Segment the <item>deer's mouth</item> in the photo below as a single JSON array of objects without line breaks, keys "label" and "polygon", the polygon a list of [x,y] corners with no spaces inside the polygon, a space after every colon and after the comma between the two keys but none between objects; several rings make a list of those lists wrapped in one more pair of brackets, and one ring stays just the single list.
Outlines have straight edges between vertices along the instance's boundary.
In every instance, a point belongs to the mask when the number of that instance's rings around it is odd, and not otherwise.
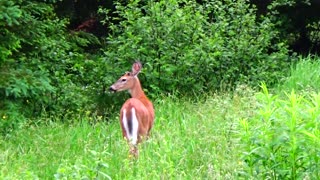
[{"label": "deer's mouth", "polygon": [[111,86],[109,89],[109,91],[113,93],[118,91]]}]

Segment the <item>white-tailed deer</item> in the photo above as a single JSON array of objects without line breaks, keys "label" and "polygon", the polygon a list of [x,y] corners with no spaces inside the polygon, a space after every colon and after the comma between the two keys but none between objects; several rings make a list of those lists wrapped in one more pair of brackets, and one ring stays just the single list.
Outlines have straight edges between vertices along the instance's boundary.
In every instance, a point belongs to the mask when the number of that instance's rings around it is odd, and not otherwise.
[{"label": "white-tailed deer", "polygon": [[111,86],[109,90],[113,92],[128,90],[132,97],[126,101],[123,105],[120,111],[120,121],[123,137],[126,138],[130,146],[130,153],[136,157],[138,156],[138,151],[137,146],[141,141],[143,137],[148,137],[154,122],[154,108],[152,103],[146,96],[141,86],[138,76],[139,73],[142,68],[142,64],[139,62],[135,62],[132,67],[132,72],[127,72],[118,80]]}]

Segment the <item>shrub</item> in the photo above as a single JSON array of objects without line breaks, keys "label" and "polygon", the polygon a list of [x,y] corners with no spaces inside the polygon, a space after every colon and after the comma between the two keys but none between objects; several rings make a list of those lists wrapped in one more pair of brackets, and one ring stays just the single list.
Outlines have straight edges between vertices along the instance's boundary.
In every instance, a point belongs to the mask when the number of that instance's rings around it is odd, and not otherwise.
[{"label": "shrub", "polygon": [[[99,43],[99,41],[95,36],[82,32],[74,32],[69,35],[66,31],[66,26],[69,22],[65,19],[59,19],[54,12],[53,5],[49,3],[33,1],[6,1],[0,0],[0,21],[0,48],[1,52],[0,59],[0,98],[2,99],[0,103],[0,113],[1,117],[7,117],[1,120],[0,127],[1,131],[5,132],[13,127],[18,122],[41,115],[56,116],[67,119],[71,115],[93,111],[97,91],[101,92],[104,80],[102,75],[104,71],[104,60],[96,56],[89,56],[84,52],[83,48],[93,44]],[[19,117],[14,115],[19,113]]]},{"label": "shrub", "polygon": [[[143,75],[143,79],[149,83],[145,86],[154,93],[178,91],[183,93],[193,91],[198,92],[218,89],[223,85],[232,85],[238,82],[244,82],[257,85],[260,80],[271,84],[275,83],[282,75],[284,68],[288,67],[288,52],[285,44],[276,38],[278,34],[270,20],[266,17],[257,20],[256,9],[245,0],[233,1],[229,0],[221,1],[217,0],[212,2],[205,1],[201,4],[191,1],[146,1],[134,0],[125,5],[116,2],[116,17],[112,20],[120,23],[111,23],[111,34],[108,38],[108,45],[104,50],[109,63],[119,67],[128,67],[135,59],[139,59],[144,63],[147,73]],[[102,8],[99,12],[106,13]]]},{"label": "shrub", "polygon": [[262,85],[263,92],[257,95],[260,105],[260,111],[255,117],[247,119],[240,120],[240,124],[242,128],[239,135],[242,146],[244,148],[243,161],[245,168],[244,174],[250,177],[255,177],[259,179],[313,179],[319,176],[319,145],[320,141],[319,137],[320,133],[319,128],[319,117],[320,113],[319,109],[320,97],[318,93],[313,93],[305,97],[298,95],[293,91],[284,99],[269,93],[265,85]]}]

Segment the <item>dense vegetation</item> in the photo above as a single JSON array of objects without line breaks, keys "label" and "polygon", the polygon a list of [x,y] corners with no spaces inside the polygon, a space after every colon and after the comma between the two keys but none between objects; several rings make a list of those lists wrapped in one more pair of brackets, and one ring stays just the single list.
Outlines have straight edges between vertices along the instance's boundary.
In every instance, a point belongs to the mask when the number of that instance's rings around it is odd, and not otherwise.
[{"label": "dense vegetation", "polygon": [[[61,122],[49,122],[45,124],[22,124],[22,128],[11,133],[4,138],[0,138],[0,179],[138,179],[266,179],[316,179],[320,176],[319,165],[320,158],[319,153],[320,133],[319,129],[320,105],[319,87],[315,89],[307,88],[313,84],[308,79],[296,78],[302,71],[308,77],[319,74],[319,63],[314,63],[310,60],[298,64],[298,70],[292,70],[292,75],[285,80],[278,88],[272,90],[261,84],[261,90],[256,91],[245,85],[238,86],[233,93],[219,93],[198,97],[196,102],[191,98],[178,98],[161,96],[154,101],[156,108],[156,120],[151,139],[140,145],[140,156],[138,160],[128,158],[128,148],[126,142],[122,139],[117,115],[112,117],[110,123],[106,123],[97,117],[95,125],[90,124],[93,116],[80,116],[73,118],[74,123],[68,124]],[[296,91],[286,90],[291,89],[290,84],[300,84],[301,89]],[[309,70],[309,66],[316,67],[317,70]],[[319,81],[319,76],[314,76],[314,80]]]},{"label": "dense vegetation", "polygon": [[[319,53],[320,39],[320,4],[315,0],[280,0],[270,1],[240,0],[184,1],[170,0],[149,1],[139,0],[126,1],[22,0],[0,0],[0,152],[0,179],[27,179],[48,178],[65,179],[98,178],[127,179],[148,177],[161,178],[173,177],[226,178],[244,177],[249,178],[312,179],[319,176],[319,97],[319,59],[315,54]],[[152,139],[142,146],[142,156],[137,162],[126,158],[126,144],[121,140],[117,116],[121,104],[128,95],[124,93],[110,95],[106,90],[122,73],[130,69],[132,63],[139,58],[144,67],[140,78],[147,94],[155,102],[157,118]]]},{"label": "dense vegetation", "polygon": [[[0,115],[7,118],[6,122],[0,122],[1,132],[5,133],[16,126],[17,122],[36,117],[58,117],[65,121],[72,119],[73,114],[84,114],[88,113],[109,118],[121,101],[122,96],[111,96],[104,90],[137,59],[143,62],[145,68],[140,78],[150,97],[156,97],[160,94],[172,93],[179,94],[197,94],[210,91],[233,89],[236,84],[244,83],[256,87],[261,81],[273,86],[288,73],[290,65],[296,58],[291,48],[301,39],[300,31],[289,31],[296,22],[290,10],[285,14],[282,8],[290,8],[296,12],[295,8],[304,6],[312,12],[315,4],[310,5],[308,1],[276,1],[264,4],[253,1],[242,0],[232,1],[225,0],[207,1],[131,1],[126,3],[119,1],[92,2],[67,0],[61,1],[26,1],[0,0],[1,11],[0,18],[1,39],[0,72]],[[314,13],[308,16],[306,26],[308,38],[314,42],[313,47],[317,46],[319,35],[316,23],[319,17]]]}]

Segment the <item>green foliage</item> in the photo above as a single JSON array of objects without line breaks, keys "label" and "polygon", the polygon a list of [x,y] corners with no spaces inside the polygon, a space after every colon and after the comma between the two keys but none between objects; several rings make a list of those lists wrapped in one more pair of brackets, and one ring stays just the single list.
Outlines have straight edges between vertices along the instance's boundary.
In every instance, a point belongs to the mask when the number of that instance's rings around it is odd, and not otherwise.
[{"label": "green foliage", "polygon": [[3,161],[0,167],[0,179],[15,179],[19,177],[26,179],[30,174],[40,179],[110,179],[158,179],[192,179],[196,178],[201,179],[220,179],[237,177],[237,169],[241,168],[237,151],[237,138],[233,138],[232,132],[237,117],[246,117],[248,110],[253,109],[249,106],[251,99],[239,97],[234,101],[230,95],[219,94],[212,97],[201,98],[199,103],[186,99],[159,97],[155,103],[157,110],[156,120],[150,139],[139,146],[140,156],[138,160],[130,159],[128,152],[128,145],[122,137],[118,117],[113,117],[114,121],[106,123],[97,119],[98,123],[90,126],[91,116],[80,116],[72,121],[76,123],[67,124],[56,121],[46,125],[42,124],[38,126],[33,125],[29,128],[22,128],[14,132],[5,138],[0,137],[0,157]]},{"label": "green foliage", "polygon": [[310,32],[309,35],[310,41],[316,45],[319,45],[320,43],[320,20],[317,20],[319,21],[309,23],[307,26],[308,31]]},{"label": "green foliage", "polygon": [[109,44],[105,50],[105,54],[110,60],[109,62],[119,67],[128,67],[130,63],[136,59],[140,59],[144,63],[147,72],[144,76],[147,83],[147,89],[151,89],[154,93],[175,91],[186,92],[194,91],[199,92],[217,89],[223,85],[232,85],[238,82],[246,82],[254,85],[263,80],[271,84],[276,82],[278,78],[282,76],[283,69],[287,67],[288,53],[285,44],[277,40],[277,32],[268,18],[263,18],[261,22],[256,21],[256,9],[248,4],[247,0],[205,2],[201,4],[189,1],[150,1],[144,2],[137,0],[125,5],[117,3],[117,17],[113,19],[121,23],[111,25],[112,32],[108,40]]},{"label": "green foliage", "polygon": [[[0,3],[0,28],[3,29],[3,27],[8,26],[12,26],[13,24],[17,25],[18,23],[18,18],[20,18],[22,14],[22,12],[20,8],[12,1],[1,0]],[[0,66],[6,58],[10,55],[12,54],[12,50],[15,50],[20,47],[19,42],[19,40],[7,29],[5,29],[1,32],[0,37],[0,44],[1,42],[0,51],[1,51],[0,58]]]},{"label": "green foliage", "polygon": [[[41,115],[58,115],[62,118],[66,118],[75,113],[82,113],[95,110],[94,104],[97,92],[101,93],[104,86],[103,72],[104,68],[103,64],[105,60],[99,57],[86,55],[84,49],[91,45],[99,44],[99,40],[95,36],[81,32],[76,32],[69,34],[66,31],[67,20],[58,18],[54,12],[53,6],[44,2],[30,1],[0,1],[0,9],[6,9],[0,12],[0,47],[1,51],[0,60],[0,91],[1,105],[0,115],[7,117],[8,123],[1,123],[1,132],[5,132],[13,127],[5,124],[13,124]],[[20,114],[18,118],[10,114]],[[11,107],[15,107],[13,112]]]},{"label": "green foliage", "polygon": [[[134,0],[125,5],[122,1],[115,2],[116,10],[100,8],[99,13],[107,17],[102,21],[108,24],[109,37],[101,40],[89,33],[83,32],[67,31],[69,20],[57,16],[54,8],[58,0],[8,1],[0,0],[0,99],[0,117],[6,117],[5,123],[1,123],[1,132],[7,132],[28,119],[36,119],[41,116],[48,117],[54,117],[64,120],[72,120],[75,114],[92,114],[106,117],[110,117],[112,113],[118,113],[119,107],[126,97],[121,94],[110,96],[106,91],[107,87],[111,84],[125,71],[130,70],[132,62],[138,59],[143,62],[144,68],[140,76],[143,86],[150,97],[155,98],[162,93],[188,93],[200,94],[204,92],[233,87],[239,83],[243,83],[255,86],[261,81],[271,84],[276,83],[288,67],[288,52],[286,44],[279,37],[279,33],[275,28],[278,24],[274,21],[275,13],[270,16],[257,16],[257,8],[245,0],[221,0],[197,2],[172,0],[168,1],[144,1]],[[271,9],[276,9],[280,4],[272,4]],[[97,47],[103,47],[103,52],[99,51]]]},{"label": "green foliage", "polygon": [[0,25],[2,26],[8,24],[6,25],[11,26],[14,24],[19,24],[18,20],[17,19],[21,17],[22,13],[22,12],[19,8],[15,3],[13,3],[17,1],[7,1],[1,0],[0,3],[0,9],[1,13],[0,18],[1,22]]},{"label": "green foliage", "polygon": [[[45,40],[49,39],[47,33],[48,24],[44,24],[40,18],[42,13],[44,17],[48,13],[52,12],[52,8],[43,4],[37,4],[37,7],[33,2],[11,1],[7,1],[5,2],[1,2],[1,9],[8,9],[5,11],[1,11],[1,19],[0,28],[3,33],[0,35],[1,43],[0,47],[2,51],[0,59],[0,94],[3,102],[0,115],[7,117],[8,123],[1,124],[1,131],[6,131],[7,127],[3,124],[15,124],[16,121],[22,121],[23,117],[22,112],[29,112],[27,111],[21,111],[23,106],[30,107],[28,104],[33,104],[34,100],[36,101],[41,97],[45,96],[46,94],[54,91],[54,89],[50,82],[48,75],[48,71],[39,68],[40,65],[38,60],[34,55],[34,50],[43,46],[47,43]],[[48,21],[53,26],[57,25],[57,21]],[[12,116],[12,114],[22,114],[19,116]],[[46,98],[40,98],[44,102]]]},{"label": "green foliage", "polygon": [[[0,135],[6,135],[12,132],[12,130],[16,129],[22,125],[20,124],[23,124],[25,120],[25,117],[20,113],[24,111],[22,110],[20,106],[15,103],[13,103],[9,101],[4,101],[0,102]],[[25,104],[28,104],[26,101]]]},{"label": "green foliage", "polygon": [[262,85],[263,92],[257,95],[260,107],[259,113],[256,117],[241,120],[240,123],[243,129],[240,134],[242,144],[245,150],[243,154],[243,159],[246,167],[245,174],[249,177],[255,177],[265,179],[298,179],[309,178],[313,179],[319,176],[319,140],[320,131],[319,130],[319,117],[320,113],[319,109],[320,97],[318,93],[313,93],[305,97],[298,95],[293,91],[284,99],[278,97],[269,93],[265,85]]},{"label": "green foliage", "polygon": [[[275,94],[263,84],[261,92],[256,92],[246,85],[237,86],[232,94],[213,94],[202,96],[197,99],[168,97],[160,96],[154,101],[156,109],[156,120],[150,139],[139,145],[140,153],[138,160],[128,158],[128,147],[125,141],[121,136],[120,126],[116,116],[111,117],[115,120],[108,123],[103,122],[101,117],[93,118],[89,113],[86,117],[80,114],[74,119],[72,125],[59,122],[51,122],[45,119],[38,120],[51,123],[36,125],[27,125],[5,137],[0,136],[0,159],[2,160],[0,168],[0,179],[48,179],[52,178],[59,179],[174,179],[227,179],[315,179],[319,176],[320,160],[319,156],[320,134],[319,127],[320,107],[320,94],[314,91],[303,92],[299,95],[293,91],[286,94]],[[94,125],[89,123],[96,121]]]},{"label": "green foliage", "polygon": [[319,28],[320,14],[318,10],[320,5],[317,1],[311,0],[275,0],[267,2],[259,1],[255,1],[255,2],[260,10],[260,12],[269,17],[274,24],[276,29],[278,29],[279,33],[278,38],[287,43],[293,51],[297,52],[301,54],[306,55],[310,53],[319,54],[319,47],[320,43],[319,38]]},{"label": "green foliage", "polygon": [[319,57],[314,57],[308,56],[310,57],[304,58],[300,57],[298,61],[294,64],[291,67],[290,75],[288,77],[284,78],[282,82],[278,85],[278,91],[285,91],[289,92],[293,90],[300,93],[301,91],[306,93],[306,92],[310,91],[310,92],[314,91],[319,92],[320,88],[320,79],[319,75],[320,71],[320,66]]}]

